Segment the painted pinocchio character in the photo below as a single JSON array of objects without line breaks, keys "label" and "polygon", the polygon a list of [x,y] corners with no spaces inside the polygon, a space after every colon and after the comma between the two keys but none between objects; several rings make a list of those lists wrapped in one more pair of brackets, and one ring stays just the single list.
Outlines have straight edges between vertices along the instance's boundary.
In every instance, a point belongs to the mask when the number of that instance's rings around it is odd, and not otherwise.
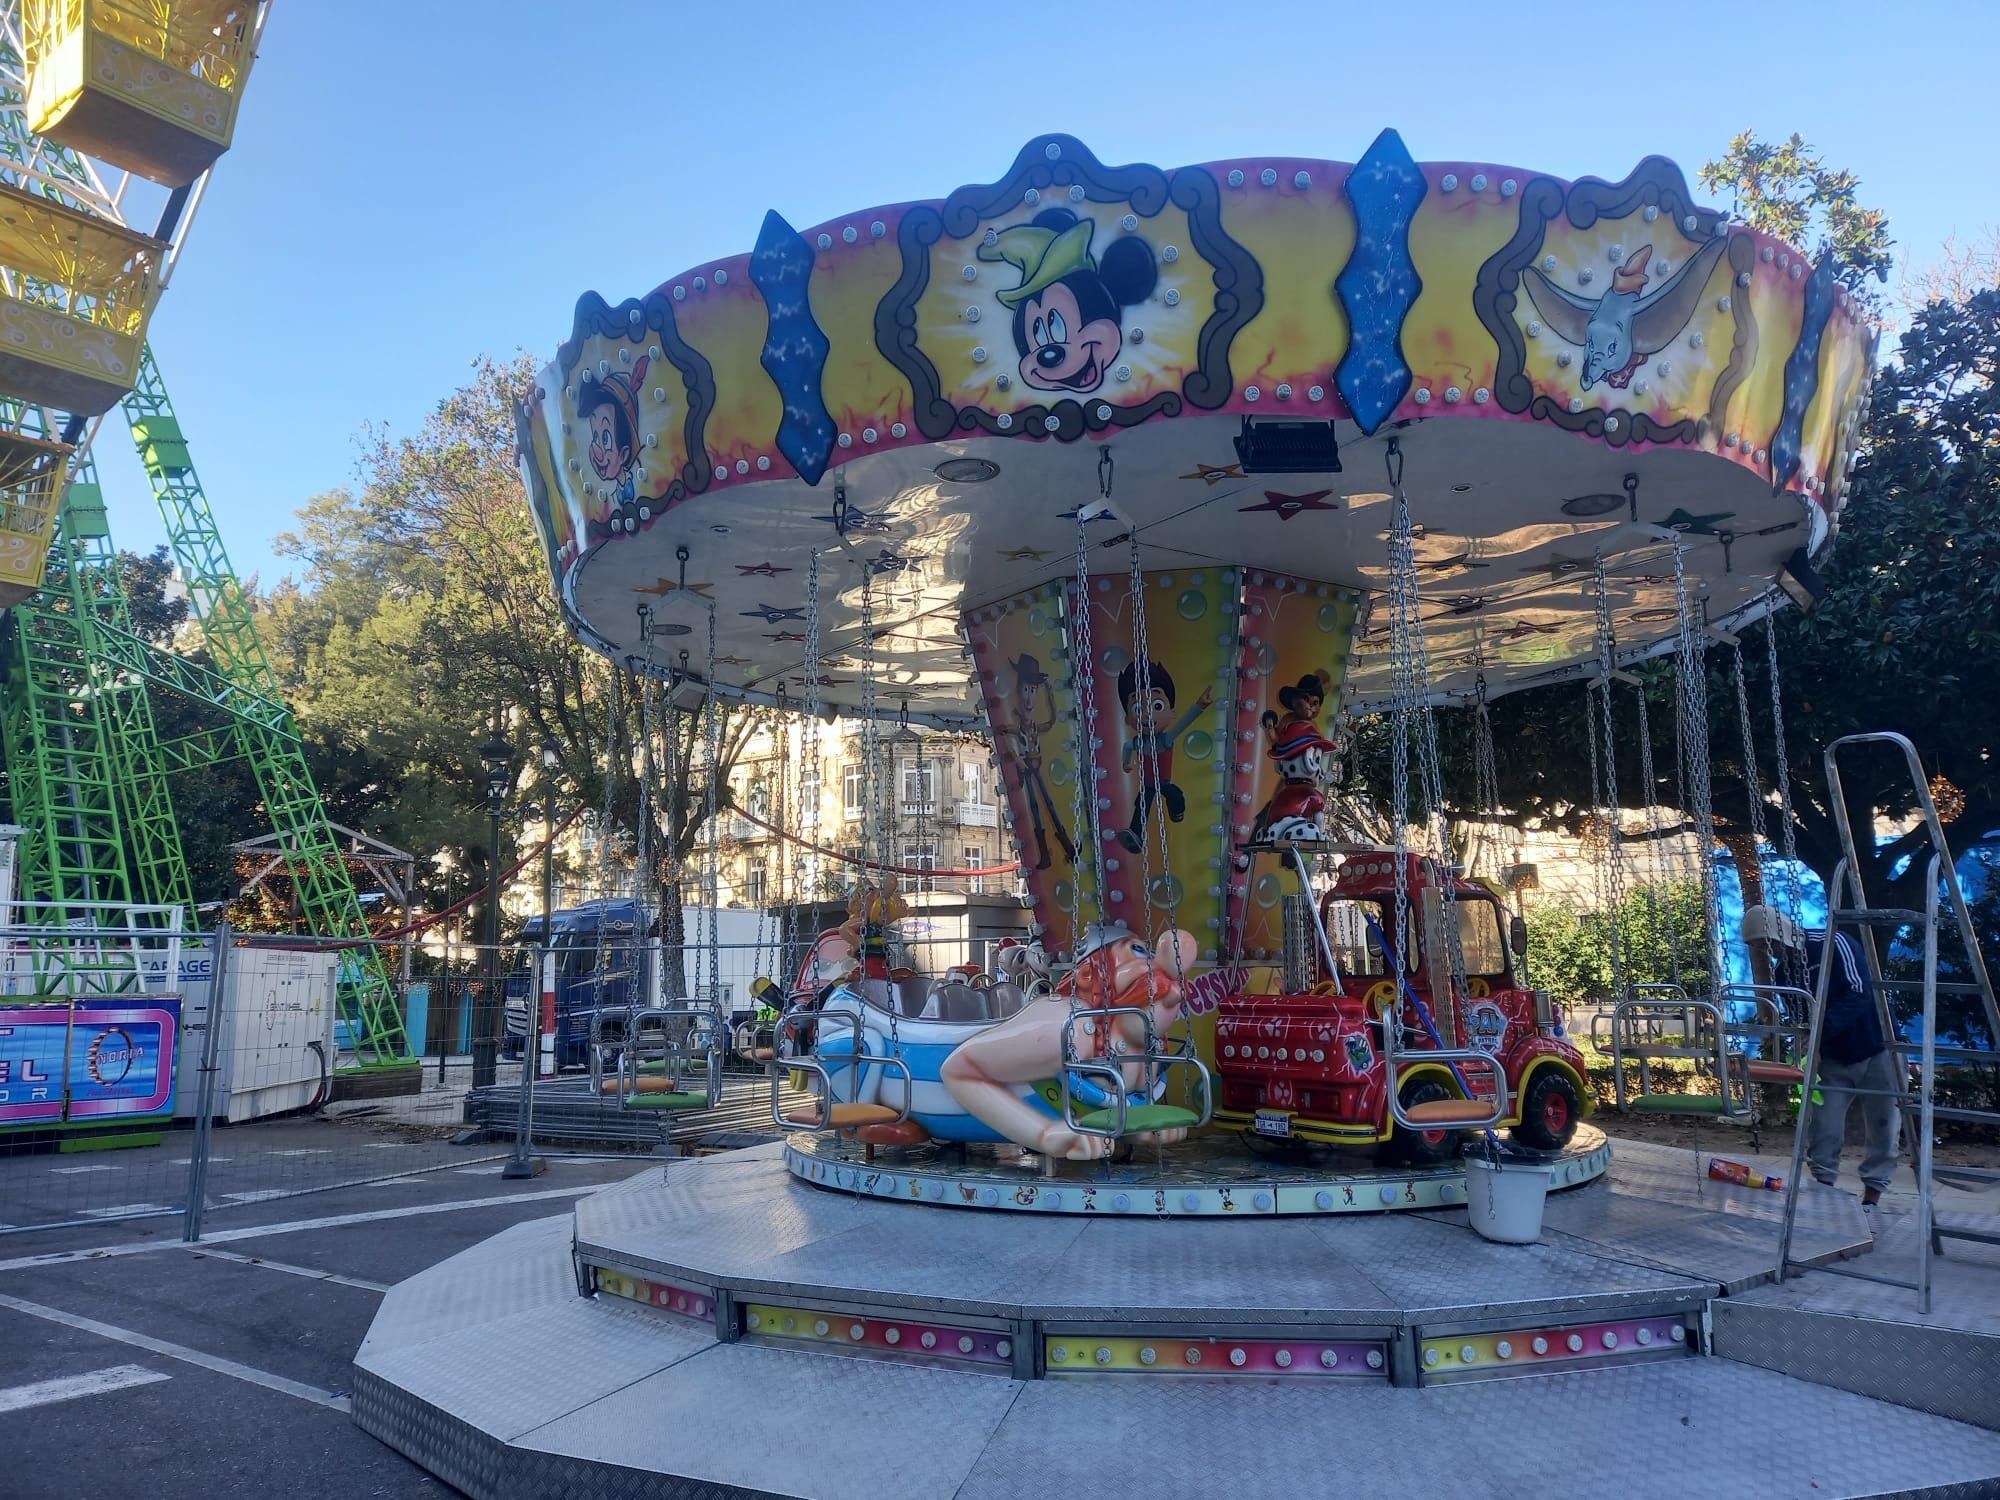
[{"label": "painted pinocchio character", "polygon": [[1057,840],[1070,864],[1076,863],[1076,848],[1062,820],[1044,778],[1042,736],[1054,729],[1056,710],[1049,681],[1035,656],[1025,653],[1010,664],[1015,680],[1014,718],[1012,738],[1037,855],[1035,869],[1047,870],[1052,863],[1044,820],[1051,824]]},{"label": "painted pinocchio character", "polygon": [[577,413],[588,425],[590,434],[589,461],[598,478],[616,486],[615,503],[621,506],[635,505],[639,422],[638,399],[650,361],[644,354],[638,358],[629,374],[622,370],[585,377],[577,386]]},{"label": "painted pinocchio character", "polygon": [[1186,800],[1183,790],[1173,781],[1175,744],[1180,736],[1214,703],[1213,688],[1205,688],[1192,706],[1169,725],[1165,721],[1176,705],[1175,682],[1165,667],[1157,661],[1137,662],[1128,663],[1117,678],[1118,699],[1132,731],[1121,748],[1121,767],[1128,775],[1137,769],[1141,783],[1128,827],[1117,834],[1118,842],[1130,852],[1139,853],[1145,841],[1145,822],[1156,800],[1164,802],[1169,819],[1177,824],[1185,819]]},{"label": "painted pinocchio character", "polygon": [[1256,817],[1251,834],[1253,842],[1286,843],[1322,843],[1326,837],[1320,818],[1326,803],[1321,781],[1326,756],[1339,748],[1309,724],[1298,723],[1283,727],[1266,752],[1281,777],[1280,786]]}]

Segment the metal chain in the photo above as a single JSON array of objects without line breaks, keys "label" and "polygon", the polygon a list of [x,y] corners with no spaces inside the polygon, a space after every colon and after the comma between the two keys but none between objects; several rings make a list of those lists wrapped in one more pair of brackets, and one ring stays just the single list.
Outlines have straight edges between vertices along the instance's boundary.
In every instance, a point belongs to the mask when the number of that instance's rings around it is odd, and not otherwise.
[{"label": "metal chain", "polygon": [[720,872],[719,784],[721,768],[721,711],[715,688],[715,665],[717,632],[716,611],[712,602],[707,609],[706,691],[704,701],[706,851],[703,883],[706,907],[706,943],[709,963],[708,1002],[720,1004],[719,886]]},{"label": "metal chain", "polygon": [[[601,810],[598,828],[599,899],[607,898],[611,886],[612,840],[611,834],[618,761],[618,739],[623,717],[622,680],[616,664],[611,668],[606,747],[606,770]],[[600,925],[598,972],[602,969],[604,940],[603,924]],[[551,936],[544,933],[545,942]]]},{"label": "metal chain", "polygon": [[1776,782],[1781,816],[1779,835],[1781,852],[1785,868],[1786,914],[1794,921],[1802,921],[1803,894],[1797,859],[1796,829],[1788,760],[1779,672],[1775,614],[1765,616],[1765,632],[1770,688]]},{"label": "metal chain", "polygon": [[1601,790],[1605,841],[1605,873],[1609,902],[1604,914],[1609,926],[1614,993],[1622,998],[1626,992],[1626,958],[1622,925],[1625,888],[1620,810],[1616,773],[1613,698],[1615,647],[1609,596],[1604,562],[1601,552],[1595,559],[1594,592],[1598,677],[1595,686],[1598,697],[1595,707],[1601,717],[1603,758]]},{"label": "metal chain", "polygon": [[[1088,834],[1097,922],[1106,921],[1101,809],[1096,776],[1096,751],[1100,743],[1094,680],[1096,666],[1092,644],[1091,608],[1087,526],[1079,508],[1077,523],[1075,610],[1070,622],[1070,659],[1079,705],[1073,739],[1075,762],[1074,824],[1079,839]],[[1079,946],[1086,934],[1080,878],[1073,881],[1075,900],[1072,918],[1072,950]]]},{"label": "metal chain", "polygon": [[880,847],[886,834],[885,816],[879,784],[876,676],[872,588],[873,575],[863,563],[861,592],[862,658],[861,728],[863,813],[862,828],[863,865],[861,878],[865,883],[872,863],[878,887],[882,876],[879,866],[887,862]]},{"label": "metal chain", "polygon": [[[1141,865],[1140,898],[1146,908],[1161,904],[1168,914],[1168,927],[1178,928],[1177,896],[1171,872],[1168,814],[1164,797],[1155,795],[1152,808],[1156,825],[1160,868],[1159,886],[1163,901],[1155,903],[1151,864],[1153,839],[1142,834],[1140,841]],[[1135,528],[1130,537],[1130,589],[1134,626],[1134,654],[1149,682],[1152,661],[1139,545]],[[1142,769],[1142,792],[1145,785],[1159,786],[1157,736],[1144,752],[1146,762]],[[1104,498],[1109,499],[1108,481]],[[1186,974],[1175,976],[1184,982]]]},{"label": "metal chain", "polygon": [[1404,980],[1409,895],[1407,866],[1409,815],[1408,781],[1413,730],[1420,789],[1425,803],[1424,854],[1436,857],[1444,877],[1439,883],[1441,923],[1448,960],[1449,982],[1461,996],[1467,987],[1456,916],[1435,717],[1429,698],[1429,666],[1424,636],[1412,521],[1402,478],[1404,461],[1398,440],[1391,438],[1385,460],[1395,505],[1390,541],[1390,630],[1394,711],[1392,718],[1392,800],[1396,829],[1396,974],[1399,990]]},{"label": "metal chain", "polygon": [[1675,547],[1675,581],[1678,615],[1677,675],[1679,690],[1679,752],[1685,776],[1686,808],[1695,823],[1697,873],[1700,889],[1704,952],[1712,988],[1721,982],[1720,930],[1714,872],[1714,839],[1705,648],[1699,605],[1687,588],[1684,553]]},{"label": "metal chain", "polygon": [[[1743,774],[1748,803],[1748,820],[1752,841],[1752,858],[1759,862],[1761,888],[1761,858],[1766,839],[1765,807],[1757,761],[1741,644],[1731,643],[1730,648],[1731,674],[1739,722],[1743,759]],[[1739,870],[1739,881],[1743,881],[1743,872]]]},{"label": "metal chain", "polygon": [[[1642,883],[1652,932],[1658,936],[1662,931],[1659,915],[1659,886],[1663,879],[1670,878],[1669,861],[1676,857],[1667,846],[1659,799],[1648,708],[1644,686],[1642,682],[1635,688],[1639,742],[1640,773],[1644,790],[1649,840],[1649,860],[1653,877]],[[1680,960],[1678,934],[1670,929],[1665,934],[1671,979],[1676,984],[1680,983]]]},{"label": "metal chain", "polygon": [[[819,553],[814,549],[808,556],[804,722],[802,758],[804,767],[811,772],[815,799],[822,804],[825,796],[821,774],[821,623]],[[817,829],[820,806],[814,805],[810,821],[805,817],[805,795],[803,784],[800,791],[801,815],[799,825],[802,829],[809,822]],[[821,869],[819,856],[813,855],[811,866],[816,873]]]}]

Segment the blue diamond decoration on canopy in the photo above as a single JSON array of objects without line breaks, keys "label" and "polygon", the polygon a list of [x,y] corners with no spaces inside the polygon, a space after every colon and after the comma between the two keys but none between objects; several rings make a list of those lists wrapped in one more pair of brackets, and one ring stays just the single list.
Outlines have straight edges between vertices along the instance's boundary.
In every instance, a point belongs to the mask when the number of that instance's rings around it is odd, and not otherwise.
[{"label": "blue diamond decoration on canopy", "polygon": [[1823,254],[1806,287],[1801,329],[1797,343],[1785,365],[1781,422],[1769,448],[1774,490],[1783,488],[1798,471],[1801,461],[1803,419],[1820,385],[1820,347],[1833,309],[1836,284],[1833,257]]},{"label": "blue diamond decoration on canopy", "polygon": [[1350,323],[1349,347],[1335,372],[1335,383],[1364,434],[1372,434],[1403,400],[1414,379],[1401,347],[1401,326],[1423,288],[1407,245],[1411,222],[1428,189],[1421,172],[1394,130],[1383,130],[1349,174],[1345,189],[1356,216],[1356,239],[1350,258],[1333,285]]},{"label": "blue diamond decoration on canopy", "polygon": [[766,214],[750,263],[750,277],[766,302],[769,331],[759,359],[783,398],[784,413],[775,438],[778,449],[810,486],[818,484],[838,436],[822,395],[822,380],[830,343],[813,316],[807,291],[814,260],[813,248],[775,210]]}]

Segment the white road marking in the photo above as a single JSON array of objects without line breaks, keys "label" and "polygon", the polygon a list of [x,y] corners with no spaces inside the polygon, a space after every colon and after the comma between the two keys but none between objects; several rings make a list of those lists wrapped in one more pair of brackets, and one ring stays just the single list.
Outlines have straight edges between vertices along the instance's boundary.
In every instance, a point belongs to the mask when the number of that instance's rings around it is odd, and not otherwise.
[{"label": "white road marking", "polygon": [[178,1206],[147,1202],[81,1210],[87,1217],[106,1218],[175,1212],[180,1211]]},{"label": "white road marking", "polygon": [[48,1306],[0,1294],[0,1307],[91,1333],[345,1413],[351,1406],[347,1398],[195,1349]]},{"label": "white road marking", "polygon": [[57,1378],[8,1388],[0,1388],[0,1413],[7,1413],[113,1391],[170,1380],[169,1375],[128,1364],[68,1377]]},{"label": "white road marking", "polygon": [[326,1281],[384,1295],[390,1288],[385,1284],[322,1270],[219,1249],[208,1245],[187,1245],[187,1249],[199,1258],[213,1258],[267,1269],[310,1279]]},{"label": "white road marking", "polygon": [[332,1154],[331,1148],[302,1148],[272,1151],[266,1154],[281,1157],[301,1157],[322,1154]]},{"label": "white road marking", "polygon": [[[233,1158],[212,1155],[207,1159],[212,1164],[232,1162]],[[172,1160],[171,1165],[180,1166],[192,1166],[192,1158],[178,1158]]]},{"label": "white road marking", "polygon": [[51,1173],[59,1175],[72,1175],[103,1172],[118,1170],[118,1166],[114,1164],[93,1164],[77,1166],[51,1168]]},{"label": "white road marking", "polygon": [[294,1195],[294,1189],[266,1189],[240,1192],[224,1193],[223,1197],[235,1203],[251,1203]]},{"label": "white road marking", "polygon": [[191,1245],[181,1242],[122,1243],[98,1248],[59,1252],[0,1260],[0,1272],[174,1250],[202,1252],[217,1244],[426,1214],[459,1211],[580,1196],[596,1191],[605,1184],[592,1183],[516,1194],[502,1194],[436,1204],[421,1204],[267,1225],[256,1225],[205,1234],[202,1241]]}]

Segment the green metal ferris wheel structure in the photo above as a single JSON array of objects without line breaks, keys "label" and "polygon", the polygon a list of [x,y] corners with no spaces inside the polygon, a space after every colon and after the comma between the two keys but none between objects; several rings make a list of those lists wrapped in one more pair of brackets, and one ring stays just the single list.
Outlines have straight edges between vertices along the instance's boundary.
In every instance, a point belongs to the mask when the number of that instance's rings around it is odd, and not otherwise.
[{"label": "green metal ferris wheel structure", "polygon": [[[260,642],[252,603],[235,572],[152,350],[138,318],[136,377],[111,398],[136,447],[213,670],[136,635],[91,446],[112,414],[78,415],[60,399],[77,388],[57,370],[45,383],[31,361],[0,359],[0,446],[67,469],[44,482],[57,497],[41,588],[0,615],[0,746],[5,752],[4,818],[18,826],[16,925],[43,930],[92,924],[105,909],[140,913],[137,922],[191,926],[196,904],[173,801],[174,781],[238,759],[248,764],[307,929],[319,938],[366,939],[370,933],[346,855],[329,820],[276,674]],[[30,0],[0,0],[0,216],[32,237],[22,251],[0,236],[0,312],[10,299],[37,318],[51,310],[104,325],[111,297],[60,284],[46,263],[26,264],[37,244],[83,245],[64,265],[87,258],[94,223],[132,238],[119,169],[173,184],[140,261],[152,269],[148,300],[167,284],[206,181],[206,164],[191,172],[185,149],[220,156],[263,24],[265,4],[227,7],[228,30],[211,24],[224,12],[199,2],[137,36],[129,23],[137,13],[114,0],[82,7],[82,39],[48,35],[56,8]],[[47,126],[36,52],[71,40],[80,48],[142,48],[154,73],[180,65],[176,80],[218,81],[227,116],[205,136],[146,115],[117,114],[129,101],[93,99],[87,86],[59,127]],[[355,1067],[405,1063],[411,1053],[386,964],[365,942],[344,954],[337,990]],[[175,740],[158,734],[153,694],[176,693],[207,707],[213,728]],[[129,974],[103,976],[107,989],[139,983]],[[110,162],[111,190],[96,162]]]}]

